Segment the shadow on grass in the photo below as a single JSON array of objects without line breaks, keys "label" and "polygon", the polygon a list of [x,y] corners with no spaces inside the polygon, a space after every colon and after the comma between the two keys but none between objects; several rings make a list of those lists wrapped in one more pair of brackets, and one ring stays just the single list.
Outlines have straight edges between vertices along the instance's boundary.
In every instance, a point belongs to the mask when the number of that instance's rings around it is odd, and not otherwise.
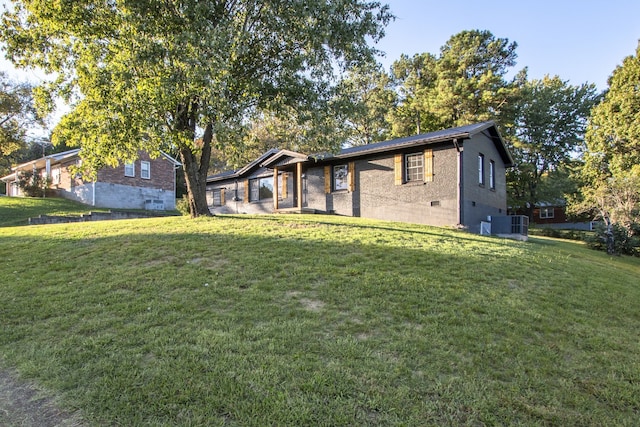
[{"label": "shadow on grass", "polygon": [[[637,377],[633,349],[638,327],[638,292],[625,277],[612,295],[610,287],[596,285],[611,273],[594,271],[584,275],[558,275],[558,264],[529,263],[513,269],[513,259],[523,252],[487,239],[474,239],[464,234],[444,237],[461,240],[466,250],[431,241],[443,234],[404,227],[313,222],[342,228],[332,241],[315,240],[295,229],[266,230],[262,236],[243,229],[279,218],[261,218],[256,222],[207,220],[190,224],[194,231],[147,232],[143,221],[130,233],[98,238],[80,229],[56,229],[55,237],[30,232],[0,240],[1,276],[8,279],[0,289],[1,309],[0,354],[4,362],[62,395],[67,406],[82,409],[95,424],[158,425],[234,424],[238,425],[503,424],[593,424],[636,420],[640,399],[636,385],[615,379]],[[350,228],[411,233],[425,245],[402,249],[382,243],[356,241]],[[608,351],[608,363],[615,363],[616,376],[610,376],[612,366],[592,364]]]},{"label": "shadow on grass", "polygon": [[[387,231],[419,235],[430,236],[441,238],[444,236],[460,240],[464,240],[473,242],[484,241],[488,238],[492,238],[496,241],[504,241],[516,244],[526,244],[526,242],[509,240],[492,236],[482,236],[453,228],[447,228],[433,227],[420,224],[411,224],[399,222],[373,220],[371,224],[362,223],[360,218],[349,217],[336,215],[316,214],[312,217],[307,215],[289,214],[295,216],[295,222],[317,224],[329,226],[345,226],[354,228]],[[285,214],[277,215],[245,215],[232,214],[228,215],[216,215],[215,217],[220,219],[259,220],[275,222],[282,222]],[[329,218],[336,218],[336,222],[328,221]],[[424,228],[432,228],[434,231],[428,231]],[[346,219],[355,222],[342,222]],[[384,223],[388,225],[380,225]]]}]

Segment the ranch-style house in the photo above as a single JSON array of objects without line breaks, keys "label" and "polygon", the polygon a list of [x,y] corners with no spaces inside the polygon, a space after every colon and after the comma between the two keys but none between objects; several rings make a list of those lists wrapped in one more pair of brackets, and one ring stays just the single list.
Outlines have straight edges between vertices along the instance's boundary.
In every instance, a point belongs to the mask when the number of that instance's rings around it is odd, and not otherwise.
[{"label": "ranch-style house", "polygon": [[494,122],[489,121],[414,136],[347,148],[335,154],[326,153],[311,155],[285,150],[272,149],[242,168],[207,177],[207,198],[212,213],[255,213],[300,212],[329,213],[349,216],[446,226],[462,227],[476,233],[481,233],[481,225],[494,217],[507,216],[506,168],[513,166],[513,160]]}]

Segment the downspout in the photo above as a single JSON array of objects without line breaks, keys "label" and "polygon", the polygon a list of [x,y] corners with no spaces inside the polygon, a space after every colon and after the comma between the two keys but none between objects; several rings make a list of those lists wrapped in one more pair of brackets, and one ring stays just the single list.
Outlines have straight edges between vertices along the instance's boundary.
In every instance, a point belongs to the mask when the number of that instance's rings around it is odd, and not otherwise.
[{"label": "downspout", "polygon": [[92,206],[95,207],[96,201],[96,182],[94,179],[92,182]]},{"label": "downspout", "polygon": [[453,138],[453,143],[456,149],[457,153],[457,202],[456,211],[458,226],[463,226],[464,213],[463,206],[463,149],[462,145],[457,138]]}]

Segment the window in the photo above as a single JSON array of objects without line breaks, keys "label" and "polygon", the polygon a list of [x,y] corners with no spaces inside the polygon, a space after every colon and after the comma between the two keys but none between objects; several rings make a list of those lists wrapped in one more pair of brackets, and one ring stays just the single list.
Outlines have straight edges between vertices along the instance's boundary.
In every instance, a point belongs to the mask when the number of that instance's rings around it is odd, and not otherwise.
[{"label": "window", "polygon": [[249,201],[255,201],[259,200],[259,180],[257,179],[251,179],[253,180],[249,180],[249,193],[250,191],[249,197]]},{"label": "window", "polygon": [[420,183],[432,182],[434,179],[434,155],[432,149],[425,149],[424,152],[405,154],[398,153],[394,155],[394,181],[395,185],[402,185],[406,183]]},{"label": "window", "polygon": [[406,182],[411,182],[424,181],[424,153],[414,153],[412,154],[405,154],[405,178]]},{"label": "window", "polygon": [[288,175],[287,173],[283,173],[279,175],[279,193],[278,195],[281,200],[287,199],[288,195],[288,184],[287,186],[288,179]]},{"label": "window", "polygon": [[479,173],[478,177],[479,181],[479,185],[484,186],[485,184],[485,173],[484,160],[484,156],[481,152],[478,156],[478,173]]},{"label": "window", "polygon": [[61,171],[59,167],[52,169],[52,184],[55,185],[59,185],[61,182]]},{"label": "window", "polygon": [[124,168],[124,173],[126,177],[135,177],[135,164],[133,163],[125,163]]},{"label": "window", "polygon": [[141,173],[141,178],[146,179],[150,179],[150,162],[146,161],[141,161],[141,168],[140,175]]},{"label": "window", "polygon": [[348,190],[348,165],[344,164],[345,165],[337,165],[333,167],[333,187],[334,191]]},{"label": "window", "polygon": [[219,189],[207,190],[206,194],[207,200],[207,206],[223,206],[225,203],[225,195],[224,197],[225,189],[223,188]]},{"label": "window", "polygon": [[256,201],[268,199],[273,199],[273,177],[269,177],[265,178],[253,179],[249,180],[250,194],[250,201]]},{"label": "window", "polygon": [[552,207],[548,207],[544,208],[540,208],[540,218],[543,219],[549,219],[554,218],[554,208]]},{"label": "window", "polygon": [[325,194],[329,194],[333,191],[346,191],[351,192],[355,191],[355,162],[349,162],[348,164],[336,165],[332,166],[328,165],[324,167],[324,184]]},{"label": "window", "polygon": [[495,163],[492,159],[490,162],[489,177],[490,190],[495,190],[496,185],[495,182]]}]

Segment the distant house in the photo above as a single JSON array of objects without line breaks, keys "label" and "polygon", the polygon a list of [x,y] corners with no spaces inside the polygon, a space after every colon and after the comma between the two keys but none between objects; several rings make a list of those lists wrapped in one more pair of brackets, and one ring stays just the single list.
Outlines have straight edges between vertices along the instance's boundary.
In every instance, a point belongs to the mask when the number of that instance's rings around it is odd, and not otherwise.
[{"label": "distant house", "polygon": [[479,234],[481,223],[491,216],[506,215],[507,207],[505,170],[513,165],[513,160],[494,122],[485,122],[476,124],[346,149],[336,154],[308,155],[285,150],[271,150],[239,170],[227,172],[207,177],[207,194],[210,211],[218,213],[320,212],[359,217],[419,223],[441,226],[460,226]]},{"label": "distant house", "polygon": [[76,149],[43,157],[14,167],[11,174],[0,178],[6,184],[8,196],[22,196],[21,191],[18,185],[18,178],[21,172],[34,171],[51,180],[50,188],[56,196],[74,200],[92,206],[125,209],[175,210],[176,178],[176,169],[181,163],[163,152],[158,158],[153,159],[146,153],[141,152],[136,162],[121,165],[115,168],[107,167],[100,169],[95,180],[86,180],[79,174],[74,174],[70,167],[80,165],[79,149]]},{"label": "distant house", "polygon": [[538,228],[568,229],[589,231],[594,229],[598,222],[592,220],[586,215],[575,217],[569,217],[567,214],[567,204],[565,200],[561,199],[550,202],[541,202],[533,210],[531,221]]}]

